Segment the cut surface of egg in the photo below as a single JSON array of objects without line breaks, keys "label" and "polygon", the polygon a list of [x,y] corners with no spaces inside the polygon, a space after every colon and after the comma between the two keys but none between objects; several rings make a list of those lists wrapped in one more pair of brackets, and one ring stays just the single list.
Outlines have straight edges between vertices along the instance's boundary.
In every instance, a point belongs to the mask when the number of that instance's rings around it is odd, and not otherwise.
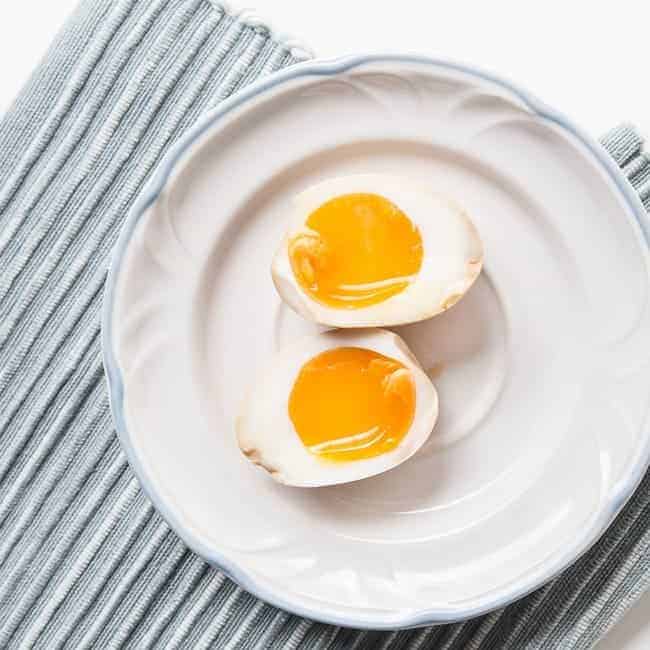
[{"label": "cut surface of egg", "polygon": [[249,392],[237,421],[237,435],[240,448],[248,459],[266,470],[279,482],[297,486],[320,486],[348,482],[378,474],[394,467],[413,455],[429,437],[437,419],[438,401],[435,388],[404,343],[396,334],[383,330],[333,330],[305,338],[279,352]]},{"label": "cut surface of egg", "polygon": [[288,232],[273,260],[272,274],[278,293],[293,309],[310,320],[330,326],[355,327],[403,324],[428,318],[448,308],[461,298],[477,277],[482,267],[483,251],[476,229],[460,207],[417,184],[389,175],[365,174],[327,180],[304,191],[294,199]]}]

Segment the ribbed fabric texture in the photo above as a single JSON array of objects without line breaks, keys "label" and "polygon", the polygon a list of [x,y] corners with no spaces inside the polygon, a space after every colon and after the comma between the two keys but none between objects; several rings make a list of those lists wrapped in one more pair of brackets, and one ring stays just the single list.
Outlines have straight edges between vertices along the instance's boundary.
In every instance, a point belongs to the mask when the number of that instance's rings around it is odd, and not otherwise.
[{"label": "ribbed fabric texture", "polygon": [[[588,648],[617,620],[648,584],[650,488],[648,477],[608,533],[591,552],[556,581],[507,609],[463,624],[391,633],[361,632],[312,623],[262,604],[186,549],[145,499],[120,449],[112,426],[100,353],[100,307],[109,256],[124,217],[163,154],[203,110],[258,77],[295,62],[290,52],[261,28],[249,27],[206,0],[84,0],[0,126],[0,648],[296,648],[387,649]],[[625,126],[609,134],[603,142],[649,206],[650,162],[641,152],[641,138]]]}]

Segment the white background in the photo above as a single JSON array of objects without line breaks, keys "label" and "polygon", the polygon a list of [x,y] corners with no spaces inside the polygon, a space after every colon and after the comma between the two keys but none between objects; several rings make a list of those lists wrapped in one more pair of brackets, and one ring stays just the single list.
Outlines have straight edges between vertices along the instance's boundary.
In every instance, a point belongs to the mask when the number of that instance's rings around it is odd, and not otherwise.
[{"label": "white background", "polygon": [[[632,121],[646,134],[650,134],[650,42],[648,35],[650,4],[645,0],[548,0],[533,2],[522,0],[451,0],[444,2],[433,0],[330,0],[318,3],[307,0],[247,0],[276,32],[288,34],[310,46],[319,57],[366,51],[407,51],[474,64],[500,75],[531,91],[596,136],[622,121]],[[0,0],[0,115],[5,111],[42,56],[52,38],[78,0],[49,0],[38,2],[19,2]],[[645,650],[650,647],[650,594],[639,603],[599,647],[603,650]]]}]

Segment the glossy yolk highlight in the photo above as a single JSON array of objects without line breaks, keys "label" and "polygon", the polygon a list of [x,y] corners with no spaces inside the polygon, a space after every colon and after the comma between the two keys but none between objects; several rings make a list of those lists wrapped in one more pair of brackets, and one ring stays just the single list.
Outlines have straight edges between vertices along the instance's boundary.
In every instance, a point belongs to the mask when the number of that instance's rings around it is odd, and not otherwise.
[{"label": "glossy yolk highlight", "polygon": [[300,286],[316,300],[331,307],[351,309],[369,306],[381,302],[405,289],[421,268],[423,252],[422,241],[419,231],[405,214],[389,200],[376,194],[356,193],[337,197],[323,204],[308,217],[305,231],[295,236],[289,243],[289,256],[293,272]]},{"label": "glossy yolk highlight", "polygon": [[406,435],[413,421],[416,399],[414,382],[410,371],[397,361],[370,350],[357,348],[339,348],[322,353],[310,360],[301,368],[289,398],[289,414],[296,431],[304,444],[310,452],[326,459],[338,461],[349,461],[374,457],[394,449]]}]

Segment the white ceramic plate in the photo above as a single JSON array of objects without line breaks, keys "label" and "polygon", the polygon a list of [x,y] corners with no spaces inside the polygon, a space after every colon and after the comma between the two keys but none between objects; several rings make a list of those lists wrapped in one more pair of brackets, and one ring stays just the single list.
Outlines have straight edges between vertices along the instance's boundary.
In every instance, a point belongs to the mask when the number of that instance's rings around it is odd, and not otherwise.
[{"label": "white ceramic plate", "polygon": [[[504,82],[462,66],[410,57],[376,57],[305,63],[253,85],[206,116],[171,153],[127,222],[108,282],[104,330],[105,357],[117,427],[132,464],[149,496],[185,542],[252,592],[278,606],[320,620],[352,626],[392,628],[467,618],[512,601],[557,574],[595,541],[637,485],[649,460],[647,417],[650,377],[650,320],[646,215],[637,197],[601,148],[535,99]],[[289,197],[323,178],[363,172],[383,172],[408,176],[458,200],[471,213],[486,246],[485,272],[464,300],[450,311],[430,321],[397,329],[435,377],[441,400],[441,418],[428,444],[411,460],[383,475],[340,487],[301,490],[279,486],[241,457],[233,433],[233,418],[248,383],[274,350],[313,328],[282,305],[272,285],[268,266],[285,227]]]}]

